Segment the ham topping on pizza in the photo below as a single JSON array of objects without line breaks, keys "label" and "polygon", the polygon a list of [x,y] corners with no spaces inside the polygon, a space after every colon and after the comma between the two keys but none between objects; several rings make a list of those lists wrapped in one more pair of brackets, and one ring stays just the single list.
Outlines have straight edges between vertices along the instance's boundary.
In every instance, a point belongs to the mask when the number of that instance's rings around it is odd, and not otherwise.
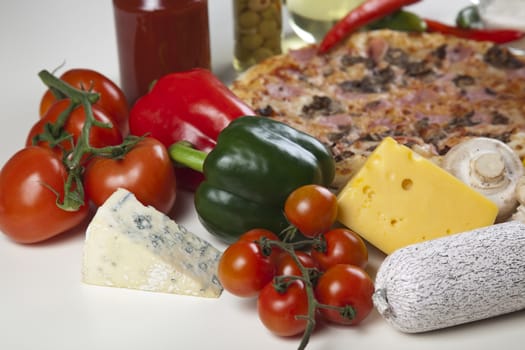
[{"label": "ham topping on pizza", "polygon": [[431,33],[406,33],[383,30],[355,33],[344,44],[324,55],[317,54],[316,46],[310,46],[271,58],[247,71],[232,84],[232,90],[261,115],[285,122],[316,137],[330,147],[337,162],[338,182],[344,183],[360,163],[385,137],[389,136],[436,161],[454,145],[468,138],[480,136],[495,138],[510,144],[522,157],[525,122],[525,60],[513,54],[506,48],[483,42],[477,42]]}]

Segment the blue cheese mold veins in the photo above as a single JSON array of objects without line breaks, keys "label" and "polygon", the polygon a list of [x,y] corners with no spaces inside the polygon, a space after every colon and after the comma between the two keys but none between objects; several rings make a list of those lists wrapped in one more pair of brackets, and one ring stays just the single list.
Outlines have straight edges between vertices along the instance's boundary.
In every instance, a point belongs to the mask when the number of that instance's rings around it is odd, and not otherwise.
[{"label": "blue cheese mold veins", "polygon": [[216,275],[217,267],[221,252],[209,243],[175,222],[164,214],[151,207],[143,206],[128,190],[118,189],[98,210],[87,229],[84,250],[82,277],[84,282],[89,284],[196,296],[218,298],[223,291]]}]

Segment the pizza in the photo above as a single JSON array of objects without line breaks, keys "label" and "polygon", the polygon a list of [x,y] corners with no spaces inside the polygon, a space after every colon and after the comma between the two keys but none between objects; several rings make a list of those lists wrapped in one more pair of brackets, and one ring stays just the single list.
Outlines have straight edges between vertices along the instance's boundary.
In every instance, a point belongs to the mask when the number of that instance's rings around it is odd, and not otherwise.
[{"label": "pizza", "polygon": [[385,137],[390,136],[427,158],[437,162],[453,146],[469,138],[482,136],[498,139],[509,145],[521,158],[525,157],[525,60],[502,46],[452,37],[436,33],[410,33],[385,30],[357,32],[327,54],[318,54],[317,46],[311,45],[273,57],[247,70],[232,83],[232,91],[253,108],[258,115],[282,121],[317,138],[331,149],[336,163],[336,188],[346,183],[368,156]]}]

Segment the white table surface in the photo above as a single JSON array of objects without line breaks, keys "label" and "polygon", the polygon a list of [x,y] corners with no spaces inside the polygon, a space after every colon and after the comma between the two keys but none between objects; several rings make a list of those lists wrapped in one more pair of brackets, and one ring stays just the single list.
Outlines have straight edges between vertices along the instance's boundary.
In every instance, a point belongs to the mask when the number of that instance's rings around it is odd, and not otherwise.
[{"label": "white table surface", "polygon": [[[0,350],[32,349],[37,350],[86,349],[111,350],[162,349],[295,349],[299,339],[282,339],[269,334],[258,320],[253,300],[243,300],[226,293],[215,300],[84,285],[80,282],[81,255],[84,231],[80,229],[65,236],[38,245],[19,245],[0,234]],[[44,87],[36,75],[42,69],[52,70],[65,62],[66,68],[85,67],[100,71],[118,82],[118,71],[111,1],[48,0],[42,1],[17,0],[0,3],[0,165],[23,146],[28,130],[38,118],[38,106]],[[361,326],[355,328],[323,327],[311,337],[309,349],[498,349],[522,349],[525,338],[525,314],[521,312],[485,321],[421,335],[408,335],[397,332],[386,324],[374,311]],[[209,0],[213,71],[226,81],[234,77],[231,65],[233,28],[231,22],[231,0]],[[213,238],[196,220],[190,193],[180,192],[173,215],[176,220],[222,249],[224,245]],[[469,0],[426,0],[412,8],[420,14],[451,23],[459,9],[467,4]],[[383,257],[372,249],[373,267]]]}]

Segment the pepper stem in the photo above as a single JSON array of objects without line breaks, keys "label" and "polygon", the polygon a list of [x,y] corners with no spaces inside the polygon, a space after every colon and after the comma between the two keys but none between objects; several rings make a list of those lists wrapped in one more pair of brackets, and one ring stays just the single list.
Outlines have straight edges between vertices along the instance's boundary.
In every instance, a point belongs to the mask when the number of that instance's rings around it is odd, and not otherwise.
[{"label": "pepper stem", "polygon": [[180,141],[173,144],[169,147],[168,152],[172,160],[179,164],[187,167],[202,173],[203,171],[203,165],[205,160],[207,156],[206,152],[195,149],[189,142],[185,141]]}]

